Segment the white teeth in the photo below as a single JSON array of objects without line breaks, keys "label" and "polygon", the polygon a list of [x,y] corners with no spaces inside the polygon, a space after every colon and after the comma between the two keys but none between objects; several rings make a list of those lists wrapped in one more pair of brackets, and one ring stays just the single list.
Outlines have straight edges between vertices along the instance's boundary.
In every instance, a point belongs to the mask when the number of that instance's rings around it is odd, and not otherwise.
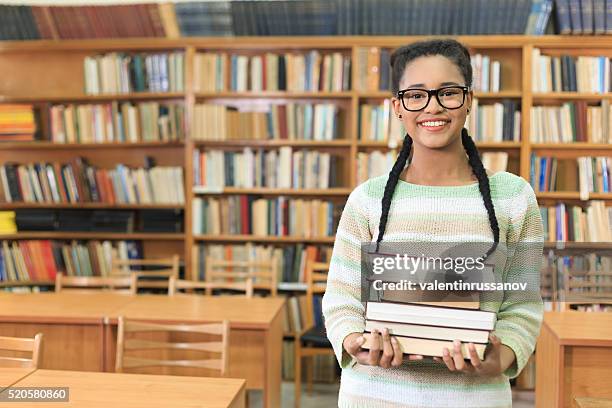
[{"label": "white teeth", "polygon": [[442,121],[429,121],[425,122],[422,122],[421,125],[424,126],[429,127],[433,127],[442,126],[446,124],[446,122]]}]

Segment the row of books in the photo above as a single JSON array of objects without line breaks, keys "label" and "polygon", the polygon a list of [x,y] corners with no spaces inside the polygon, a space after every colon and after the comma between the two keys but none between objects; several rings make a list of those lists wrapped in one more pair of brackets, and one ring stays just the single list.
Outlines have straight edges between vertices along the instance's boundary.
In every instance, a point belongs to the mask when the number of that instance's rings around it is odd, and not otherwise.
[{"label": "row of books", "polygon": [[540,48],[534,48],[532,52],[532,91],[537,92],[562,92],[605,93],[612,91],[610,78],[611,73],[610,56],[574,56],[566,55],[556,56],[542,55]]},{"label": "row of books", "polygon": [[254,196],[239,195],[225,197],[204,199],[196,197],[193,201],[193,234],[245,234],[259,236],[286,236],[307,238],[328,237],[334,235],[339,221],[343,205],[332,201],[295,199],[291,199],[284,197],[269,199],[258,198]]},{"label": "row of books", "polygon": [[16,215],[14,211],[0,211],[0,234],[13,234],[17,232],[17,229],[15,221],[15,217]]},{"label": "row of books", "polygon": [[473,77],[472,89],[477,92],[498,92],[501,90],[502,76],[501,78],[502,68],[501,62],[497,60],[493,60],[490,56],[477,53],[471,56],[471,62]]},{"label": "row of books", "polygon": [[564,35],[571,34],[612,34],[612,11],[609,3],[605,0],[555,0],[555,5],[557,21],[557,32]]},{"label": "row of books", "polygon": [[331,103],[288,103],[284,104],[272,104],[267,107],[252,107],[250,111],[248,106],[235,107],[215,104],[195,104],[192,136],[194,140],[227,140],[231,139],[256,140],[284,139],[289,140],[333,140],[341,137],[341,111],[338,105]]},{"label": "row of books", "polygon": [[[385,327],[398,340],[403,353],[430,356],[442,357],[444,347],[452,351],[453,341],[458,340],[462,343],[462,356],[469,359],[466,343],[473,343],[479,358],[484,359],[485,349],[488,342],[489,333],[493,330],[497,319],[495,312],[479,310],[479,301],[465,302],[449,302],[433,306],[422,304],[416,304],[385,301],[376,302],[368,301],[366,305],[366,342],[363,348],[371,348],[375,345],[371,332],[376,331],[381,332]],[[381,344],[375,346],[382,350]]]},{"label": "row of books", "polygon": [[[541,7],[539,3],[533,4],[532,0],[519,0],[511,2],[500,0],[465,2],[460,3],[450,0],[423,1],[419,0],[407,0],[382,2],[374,0],[322,0],[294,1],[284,0],[279,2],[245,1],[238,2],[226,1],[176,3],[176,11],[178,24],[183,35],[194,36],[257,36],[280,35],[418,35],[523,34],[543,34],[550,16],[552,0],[546,0],[546,7]],[[528,18],[538,23],[527,26]]]},{"label": "row of books", "polygon": [[402,123],[395,115],[391,103],[390,99],[385,99],[382,103],[377,105],[371,104],[362,104],[359,108],[359,128],[358,139],[364,141],[388,141],[390,146],[395,146],[401,143],[406,132]]},{"label": "row of books", "polygon": [[[357,183],[359,184],[364,182],[371,178],[377,177],[389,173],[397,157],[397,151],[393,150],[385,152],[376,150],[369,152],[359,152],[357,157],[356,164]],[[508,152],[483,152],[481,158],[484,167],[494,173],[507,170],[508,164]]]},{"label": "row of books", "polygon": [[0,104],[0,141],[30,141],[34,139],[34,135],[37,129],[33,106],[30,104]]},{"label": "row of books", "polygon": [[361,91],[370,91],[387,90],[391,89],[391,75],[390,60],[391,50],[385,48],[375,47],[359,47],[356,51],[356,74],[354,84],[355,89]]},{"label": "row of books", "polygon": [[282,54],[270,53],[254,55],[227,54],[221,53],[199,53],[195,55],[194,79],[195,89],[202,92],[221,91],[248,92],[274,91],[341,91],[350,89],[350,80],[351,62],[350,55],[345,55],[339,52],[323,53],[313,50],[306,53],[286,53]]},{"label": "row of books", "polygon": [[235,261],[267,261],[272,260],[276,263],[278,276],[276,278],[280,288],[291,287],[292,283],[294,288],[300,288],[299,284],[303,285],[306,281],[306,259],[315,261],[328,262],[331,256],[331,247],[325,246],[306,245],[301,243],[281,246],[259,245],[249,242],[245,244],[230,245],[210,244],[197,244],[192,248],[193,263],[197,280],[205,281],[206,261],[207,257]]},{"label": "row of books", "polygon": [[535,191],[547,192],[548,191],[580,191],[581,198],[586,199],[589,193],[608,193],[612,191],[612,187],[610,181],[610,171],[612,164],[612,157],[579,157],[575,159],[557,159],[556,157],[538,156],[532,153],[531,162],[530,182]]},{"label": "row of books", "polygon": [[67,164],[53,163],[40,163],[21,165],[8,163],[0,166],[0,202],[73,203],[95,202],[111,204],[183,204],[185,200],[183,180],[183,171],[182,167],[162,166],[133,169],[121,164],[117,165],[115,169],[99,169],[89,164],[85,159],[78,158]]},{"label": "row of books", "polygon": [[602,100],[601,106],[588,106],[586,101],[565,102],[560,106],[535,106],[531,108],[530,135],[530,141],[537,143],[568,143],[575,142],[608,143],[612,142],[612,107],[609,100]]},{"label": "row of books", "polygon": [[186,130],[184,105],[177,103],[143,102],[135,104],[127,102],[120,104],[116,102],[106,104],[84,105],[57,105],[50,107],[51,141],[55,143],[88,143],[139,142],[162,141],[167,142],[185,139]]},{"label": "row of books", "polygon": [[128,233],[138,232],[147,233],[178,233],[183,231],[183,210],[145,209],[136,211],[132,210],[94,210],[80,209],[76,210],[30,209],[16,209],[15,214],[15,223],[18,232],[25,231],[48,231],[71,232]]},{"label": "row of books", "polygon": [[24,240],[20,241],[2,241],[0,253],[0,282],[31,281],[54,281],[58,272],[71,276],[108,276],[119,271],[112,271],[112,259],[142,259],[142,248],[140,243],[133,241],[96,241],[82,242],[74,241],[68,242],[44,240]]},{"label": "row of books", "polygon": [[148,4],[138,4],[103,6],[62,6],[52,7],[30,6],[16,6],[4,5],[0,6],[0,38],[16,40],[51,39],[108,38],[133,37],[164,37],[166,33],[162,16],[163,8],[153,3]]},{"label": "row of books", "polygon": [[505,99],[501,102],[484,105],[479,104],[479,100],[474,98],[471,112],[467,119],[465,126],[469,133],[475,141],[492,142],[512,141],[516,142],[520,141],[521,125],[521,114],[518,101]]},{"label": "row of books", "polygon": [[129,54],[113,52],[101,55],[84,57],[84,90],[87,95],[112,94],[120,94],[136,92],[184,92],[184,53],[180,52],[160,53],[146,53]]},{"label": "row of books", "polygon": [[540,207],[541,217],[543,221],[545,241],[578,242],[612,242],[612,226],[609,221],[612,220],[612,208],[606,208],[605,203],[601,201],[594,200],[589,202],[586,208],[574,205],[572,206],[560,203],[555,206],[547,207]]},{"label": "row of books", "polygon": [[241,152],[237,152],[217,150],[194,151],[193,163],[195,191],[219,191],[224,187],[236,187],[251,188],[255,187],[324,189],[332,187],[339,187],[341,183],[340,174],[342,167],[342,158],[332,154],[311,150],[294,150],[290,147],[285,146],[275,150],[269,150],[246,148]]}]

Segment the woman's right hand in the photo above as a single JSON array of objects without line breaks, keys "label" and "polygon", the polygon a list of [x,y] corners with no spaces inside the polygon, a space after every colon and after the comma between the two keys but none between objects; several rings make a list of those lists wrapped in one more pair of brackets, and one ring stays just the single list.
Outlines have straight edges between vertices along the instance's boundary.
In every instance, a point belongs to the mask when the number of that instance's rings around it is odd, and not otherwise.
[{"label": "woman's right hand", "polygon": [[[365,342],[365,338],[362,333],[351,333],[344,339],[343,344],[344,349],[360,364],[364,365],[379,366],[385,368],[401,366],[404,357],[398,341],[394,337],[389,334],[388,329],[384,328],[382,333],[375,329],[371,334],[373,347],[367,351],[361,347]],[[408,360],[419,360],[424,358],[422,356],[414,355],[409,355]],[[382,349],[379,348],[381,334],[382,336]]]}]

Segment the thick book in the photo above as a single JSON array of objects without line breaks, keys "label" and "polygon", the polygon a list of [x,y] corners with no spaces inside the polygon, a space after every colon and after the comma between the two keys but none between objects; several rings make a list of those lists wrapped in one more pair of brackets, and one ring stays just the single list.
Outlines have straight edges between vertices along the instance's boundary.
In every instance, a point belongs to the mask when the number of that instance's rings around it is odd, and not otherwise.
[{"label": "thick book", "polygon": [[366,320],[365,332],[371,332],[376,329],[380,332],[386,327],[391,335],[438,340],[445,340],[449,341],[458,340],[462,342],[468,342],[486,344],[488,341],[489,331],[485,330],[478,330],[454,328],[400,323],[371,320]]},{"label": "thick book", "polygon": [[367,302],[366,309],[366,319],[416,324],[483,330],[493,330],[496,320],[496,314],[492,312],[477,310],[470,310],[430,306],[384,302]]},{"label": "thick book", "polygon": [[[454,346],[452,341],[424,339],[409,337],[395,336],[399,344],[401,349],[404,354],[411,354],[436,357],[442,357],[444,348],[448,348],[451,352]],[[484,353],[486,348],[486,344],[475,344],[476,353],[482,361],[484,358]],[[361,348],[369,349],[374,345],[372,337],[370,333],[364,333],[366,341]],[[464,359],[469,359],[469,351],[466,343],[462,343],[461,348],[462,354]],[[378,336],[381,342],[378,347],[382,350],[382,337]]]}]

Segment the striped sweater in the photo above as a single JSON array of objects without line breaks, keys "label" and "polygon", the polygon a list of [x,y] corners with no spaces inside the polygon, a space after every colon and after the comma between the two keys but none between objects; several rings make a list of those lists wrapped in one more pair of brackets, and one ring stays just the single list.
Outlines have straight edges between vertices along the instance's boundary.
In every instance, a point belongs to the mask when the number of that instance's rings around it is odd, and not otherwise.
[{"label": "striped sweater", "polygon": [[[535,302],[527,303],[516,302],[508,296],[488,307],[497,313],[497,321],[494,332],[516,354],[516,363],[501,375],[489,377],[450,372],[445,365],[428,359],[412,362],[404,362],[400,367],[387,369],[357,364],[343,349],[342,342],[349,333],[365,331],[364,306],[360,301],[360,242],[376,241],[383,193],[388,175],[371,179],[357,187],[349,196],[339,224],[333,250],[326,292],[323,299],[323,311],[327,333],[342,369],[338,407],[409,407],[414,408],[437,407],[508,407],[512,405],[509,379],[518,375],[534,350],[543,314],[543,306],[538,294]],[[400,180],[397,184],[390,208],[384,241],[461,242],[492,241],[492,231],[477,183],[460,186],[427,186],[412,184]],[[493,202],[500,229],[500,241],[508,243],[529,243],[541,247],[543,243],[543,229],[537,202],[532,188],[524,179],[507,172],[499,172],[489,177]],[[506,263],[504,275],[520,276],[527,271],[539,271],[541,257],[522,258],[519,250]]]}]

